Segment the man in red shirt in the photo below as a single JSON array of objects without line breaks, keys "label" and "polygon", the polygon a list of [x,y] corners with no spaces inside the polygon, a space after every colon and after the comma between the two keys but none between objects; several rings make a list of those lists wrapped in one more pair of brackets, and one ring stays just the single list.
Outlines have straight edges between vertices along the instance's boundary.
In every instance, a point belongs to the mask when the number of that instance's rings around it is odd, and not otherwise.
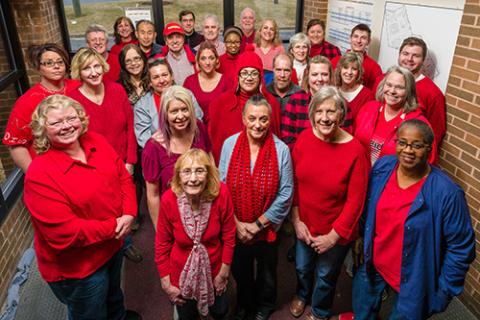
[{"label": "man in red shirt", "polygon": [[[348,50],[354,52],[360,55],[363,59],[362,66],[364,70],[363,79],[363,85],[372,90],[375,84],[376,78],[383,74],[380,65],[367,54],[367,49],[371,41],[371,30],[368,25],[364,24],[358,24],[352,29],[350,37],[351,50]],[[332,59],[332,66],[335,70],[337,64],[341,57],[342,56],[338,56]]]}]

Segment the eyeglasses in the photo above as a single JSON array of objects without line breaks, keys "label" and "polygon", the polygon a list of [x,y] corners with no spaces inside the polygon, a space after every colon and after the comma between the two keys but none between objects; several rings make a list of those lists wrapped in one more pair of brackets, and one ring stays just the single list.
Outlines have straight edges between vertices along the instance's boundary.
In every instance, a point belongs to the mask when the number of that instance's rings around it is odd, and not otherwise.
[{"label": "eyeglasses", "polygon": [[52,128],[58,129],[62,128],[65,123],[71,125],[76,122],[80,118],[77,116],[71,116],[61,120],[50,123],[48,122],[45,123],[50,127],[54,127]]},{"label": "eyeglasses", "polygon": [[429,145],[422,143],[418,142],[408,143],[404,140],[402,140],[396,139],[395,141],[398,147],[405,149],[408,147],[410,147],[414,150],[420,150],[429,146]]},{"label": "eyeglasses", "polygon": [[41,65],[48,68],[54,68],[52,67],[57,66],[61,67],[65,65],[65,62],[62,60],[52,61],[54,60],[49,60],[41,62],[40,61],[40,65]]},{"label": "eyeglasses", "polygon": [[138,63],[138,62],[142,61],[142,60],[141,56],[136,56],[131,59],[129,59],[125,60],[125,65],[130,65],[134,63]]},{"label": "eyeglasses", "polygon": [[180,176],[184,178],[188,178],[191,177],[192,173],[196,175],[194,176],[200,177],[204,177],[207,173],[207,169],[205,168],[199,168],[193,169],[187,168],[180,171]]},{"label": "eyeglasses", "polygon": [[239,76],[243,79],[248,79],[246,78],[250,77],[254,79],[258,78],[260,76],[260,72],[255,70],[251,72],[245,71],[241,71],[239,74]]}]

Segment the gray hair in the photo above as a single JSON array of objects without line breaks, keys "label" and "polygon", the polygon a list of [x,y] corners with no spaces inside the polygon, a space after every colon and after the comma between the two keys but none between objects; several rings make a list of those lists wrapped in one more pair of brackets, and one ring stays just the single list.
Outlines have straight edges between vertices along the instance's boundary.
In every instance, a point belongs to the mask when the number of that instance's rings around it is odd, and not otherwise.
[{"label": "gray hair", "polygon": [[308,50],[310,50],[311,44],[310,40],[306,34],[302,32],[299,32],[292,36],[289,40],[288,50],[286,51],[290,52],[297,43],[303,43],[307,44]]},{"label": "gray hair", "polygon": [[106,28],[102,25],[98,24],[92,24],[88,26],[85,32],[85,40],[88,41],[88,39],[87,38],[90,33],[97,32],[103,32],[108,43],[108,32]]},{"label": "gray hair", "polygon": [[213,14],[206,14],[203,20],[202,26],[203,24],[204,26],[204,24],[207,20],[212,19],[219,28],[220,28],[220,23],[217,15]]},{"label": "gray hair", "polygon": [[245,7],[241,12],[240,14],[240,18],[244,18],[243,17],[247,11],[253,12],[252,13],[255,21],[256,18],[256,15],[254,10],[253,9],[249,7]]},{"label": "gray hair", "polygon": [[250,105],[259,106],[265,106],[268,110],[269,117],[271,117],[272,113],[272,108],[271,106],[265,98],[265,97],[259,94],[256,94],[249,98],[246,102],[243,108],[242,112],[242,116],[245,116],[247,107]]},{"label": "gray hair", "polygon": [[416,110],[418,106],[416,94],[416,86],[415,79],[412,73],[406,68],[394,65],[390,67],[387,71],[383,79],[378,86],[376,93],[376,99],[381,102],[385,101],[384,100],[384,94],[383,92],[387,77],[394,72],[398,73],[404,77],[405,83],[406,96],[405,96],[403,109],[405,113],[408,113]]},{"label": "gray hair", "polygon": [[434,141],[434,134],[432,128],[425,122],[419,119],[410,119],[401,123],[396,132],[397,138],[398,138],[400,132],[406,127],[413,127],[419,130],[423,138],[424,143],[430,146],[432,146],[432,145]]},{"label": "gray hair", "polygon": [[309,118],[313,128],[314,126],[314,117],[317,106],[325,101],[329,99],[333,99],[337,110],[341,110],[341,119],[339,123],[340,125],[343,124],[347,111],[347,106],[345,101],[339,90],[333,86],[322,86],[319,91],[314,94],[311,101],[309,105]]}]

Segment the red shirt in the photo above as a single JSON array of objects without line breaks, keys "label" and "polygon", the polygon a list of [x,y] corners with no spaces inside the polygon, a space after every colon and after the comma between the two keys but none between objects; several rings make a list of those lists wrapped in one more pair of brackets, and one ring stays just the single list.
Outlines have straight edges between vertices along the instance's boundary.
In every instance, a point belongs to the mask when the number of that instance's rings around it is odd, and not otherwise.
[{"label": "red shirt", "polygon": [[115,55],[118,56],[122,49],[128,44],[134,44],[138,45],[138,41],[137,39],[133,39],[127,42],[120,42],[119,44],[115,44],[111,47],[110,52],[110,53]]},{"label": "red shirt", "polygon": [[[386,120],[385,115],[385,111],[383,110],[378,117],[377,123],[374,129],[373,134],[370,141],[370,149],[371,161],[372,165],[378,160],[382,151],[383,146],[390,138],[391,133],[397,130],[392,130],[392,128],[397,128],[403,121],[405,115],[401,112],[396,116],[388,121]],[[396,150],[389,150],[388,154],[394,154]]]},{"label": "red shirt", "polygon": [[86,112],[89,117],[89,130],[102,134],[118,153],[123,161],[130,164],[135,164],[137,160],[137,145],[133,125],[133,111],[124,88],[120,84],[112,82],[104,82],[105,89],[104,98],[100,105],[93,102],[83,95],[78,88],[71,92],[69,96],[78,101],[84,107]]},{"label": "red shirt", "polygon": [[313,130],[309,128],[302,131],[296,142],[292,153],[295,188],[293,205],[299,207],[300,220],[304,222],[313,236],[324,235],[330,232],[332,228],[341,236],[339,244],[345,244],[357,238],[357,223],[362,211],[366,193],[368,176],[368,162],[362,145],[354,137],[351,141],[344,143],[330,143],[322,141],[314,135]]},{"label": "red shirt", "polygon": [[222,74],[220,80],[217,85],[212,91],[208,92],[203,91],[201,87],[198,73],[188,76],[183,85],[183,86],[191,91],[194,95],[196,99],[204,114],[204,118],[208,120],[208,107],[210,103],[213,99],[217,97],[224,92],[233,89],[233,84],[231,80]]},{"label": "red shirt", "polygon": [[217,71],[221,73],[226,76],[233,82],[237,76],[236,71],[236,63],[239,56],[239,54],[233,56],[227,53],[226,53],[222,55],[221,55],[219,59],[220,62]]},{"label": "red shirt", "polygon": [[[159,274],[161,278],[170,275],[171,284],[178,287],[180,275],[183,269],[193,247],[193,242],[185,232],[178,207],[176,194],[170,189],[162,195],[158,221],[158,225],[155,242],[155,260]],[[226,186],[222,183],[220,187],[220,192],[216,199],[212,202],[208,225],[201,239],[201,243],[206,247],[210,259],[212,279],[218,274],[222,263],[230,265],[232,261],[235,243],[236,228],[235,225],[232,200]]]},{"label": "red shirt", "polygon": [[400,282],[402,255],[404,232],[404,224],[411,206],[426,179],[423,179],[403,190],[398,184],[397,175],[397,169],[395,169],[388,181],[379,199],[376,209],[375,232],[373,243],[373,262],[376,269],[386,282],[398,293],[400,289]]},{"label": "red shirt", "polygon": [[118,55],[111,52],[110,52],[106,60],[109,66],[109,71],[103,75],[103,80],[105,81],[117,82],[119,79],[121,68]]},{"label": "red shirt", "polygon": [[375,100],[374,93],[373,95],[372,91],[365,86],[362,87],[362,88],[354,98],[350,101],[346,99],[348,106],[351,111],[351,115],[354,122],[358,113],[363,105],[370,101]]},{"label": "red shirt", "polygon": [[104,138],[98,134],[87,132],[79,140],[85,152],[86,164],[72,158],[61,150],[51,149],[35,158],[30,165],[25,178],[24,198],[25,204],[31,214],[31,218],[35,233],[35,247],[39,270],[45,281],[49,282],[67,279],[82,279],[96,271],[120,249],[123,241],[115,239],[116,218],[125,215],[137,216],[135,188],[131,177],[126,170],[123,162]]},{"label": "red shirt", "polygon": [[17,99],[8,120],[3,139],[3,144],[10,146],[23,146],[28,148],[33,159],[36,154],[32,147],[33,139],[32,132],[30,126],[32,115],[39,103],[45,98],[56,93],[61,94],[68,94],[79,86],[80,82],[75,80],[65,79],[64,90],[62,90],[57,92],[49,91],[39,83],[36,84],[23,95]]}]

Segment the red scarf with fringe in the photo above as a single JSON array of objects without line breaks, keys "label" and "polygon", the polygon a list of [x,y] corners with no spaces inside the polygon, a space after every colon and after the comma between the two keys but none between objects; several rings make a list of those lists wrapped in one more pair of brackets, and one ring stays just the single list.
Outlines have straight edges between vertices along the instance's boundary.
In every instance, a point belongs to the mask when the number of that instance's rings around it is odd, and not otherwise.
[{"label": "red scarf with fringe", "polygon": [[[251,168],[250,148],[246,132],[245,130],[240,133],[234,148],[229,165],[226,182],[232,196],[235,214],[238,220],[249,223],[253,222],[267,210],[278,194],[279,179],[277,154],[273,137],[273,134],[269,131],[264,143],[259,151],[252,173]],[[272,243],[276,238],[276,234],[272,227],[271,225],[258,234],[253,241],[265,240]]]}]

